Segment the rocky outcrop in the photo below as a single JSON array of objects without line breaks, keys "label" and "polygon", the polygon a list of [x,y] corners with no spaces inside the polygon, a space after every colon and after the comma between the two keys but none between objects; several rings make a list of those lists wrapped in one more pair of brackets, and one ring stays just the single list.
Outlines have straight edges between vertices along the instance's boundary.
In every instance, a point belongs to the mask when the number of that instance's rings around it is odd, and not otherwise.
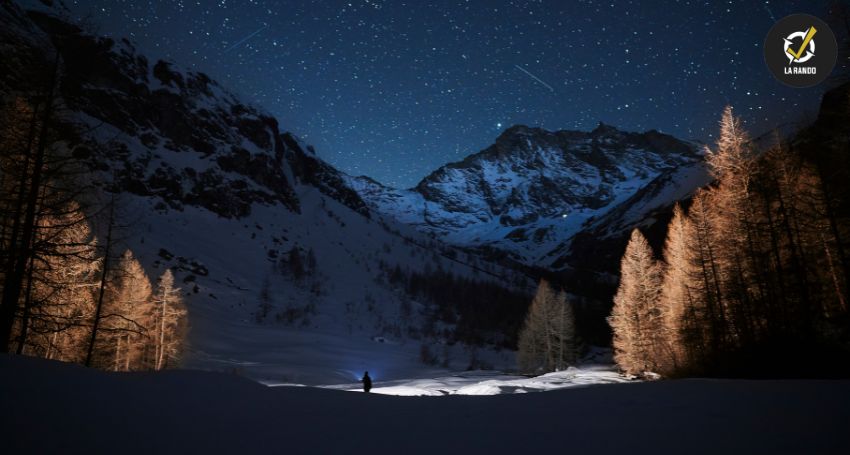
[{"label": "rocky outcrop", "polygon": [[[93,168],[107,175],[103,180],[114,180],[119,189],[160,199],[160,206],[180,210],[185,204],[203,207],[223,217],[238,218],[249,214],[253,204],[279,204],[293,212],[299,211],[299,200],[287,176],[286,147],[276,120],[254,107],[245,105],[203,73],[181,71],[165,60],[150,64],[129,41],[95,37],[57,17],[40,12],[29,12],[26,16],[14,5],[3,11],[3,23],[17,24],[14,44],[2,47],[3,61],[21,62],[20,71],[40,60],[41,71],[58,53],[60,65],[60,92],[65,114],[61,120],[70,130],[77,131],[93,153],[88,158]],[[33,77],[33,82],[12,81],[20,92],[40,93],[41,88]]]},{"label": "rocky outcrop", "polygon": [[286,144],[287,154],[287,160],[296,178],[302,183],[310,185],[318,189],[324,194],[342,203],[348,207],[366,217],[370,217],[369,208],[359,194],[349,186],[346,175],[317,157],[311,146],[305,146],[294,136],[287,133],[282,136],[282,140]]}]

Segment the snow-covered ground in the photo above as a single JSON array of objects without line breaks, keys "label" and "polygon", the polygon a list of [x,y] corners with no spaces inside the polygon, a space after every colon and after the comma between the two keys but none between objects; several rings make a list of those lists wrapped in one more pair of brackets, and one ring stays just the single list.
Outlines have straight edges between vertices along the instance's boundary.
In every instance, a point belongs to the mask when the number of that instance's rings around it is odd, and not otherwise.
[{"label": "snow-covered ground", "polygon": [[[534,377],[509,375],[492,371],[473,371],[432,378],[395,380],[375,382],[371,393],[406,396],[473,395],[493,395],[547,391],[582,386],[629,382],[610,365],[591,364],[577,367],[572,367],[567,370]],[[361,391],[362,385],[357,383],[324,387],[338,390]],[[274,386],[279,385],[272,382],[266,382],[267,385]]]},{"label": "snow-covered ground", "polygon": [[74,453],[339,453],[398,454],[473,453],[682,454],[797,454],[850,453],[850,381],[785,380],[767,381],[721,380],[681,380],[599,385],[538,393],[485,396],[403,397],[348,392],[312,387],[267,387],[233,374],[180,370],[157,373],[107,373],[52,361],[4,355],[0,357],[0,451],[5,454]]}]

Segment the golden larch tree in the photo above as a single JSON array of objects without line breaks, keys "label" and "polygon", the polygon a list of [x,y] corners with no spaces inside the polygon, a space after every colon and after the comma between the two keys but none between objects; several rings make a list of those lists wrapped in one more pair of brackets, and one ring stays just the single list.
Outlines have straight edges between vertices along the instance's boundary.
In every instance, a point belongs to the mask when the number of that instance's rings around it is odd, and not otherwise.
[{"label": "golden larch tree", "polygon": [[157,370],[176,365],[179,360],[186,330],[186,320],[187,312],[180,293],[180,288],[175,287],[173,274],[169,268],[160,277],[153,301],[156,306],[154,314],[154,319],[157,333],[156,338],[155,363],[154,368]]},{"label": "golden larch tree", "polygon": [[614,358],[621,369],[629,374],[638,374],[657,370],[662,337],[658,336],[662,326],[662,315],[658,306],[661,289],[661,267],[654,258],[651,247],[639,230],[634,229],[621,262],[621,273],[619,287],[614,299],[614,305],[609,321],[613,331]]}]

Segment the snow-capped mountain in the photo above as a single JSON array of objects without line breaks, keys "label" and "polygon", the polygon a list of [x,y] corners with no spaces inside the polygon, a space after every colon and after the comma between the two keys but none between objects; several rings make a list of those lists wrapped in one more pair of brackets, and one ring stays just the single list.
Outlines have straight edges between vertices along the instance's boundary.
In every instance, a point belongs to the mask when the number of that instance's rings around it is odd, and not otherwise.
[{"label": "snow-capped mountain", "polygon": [[366,177],[351,178],[349,182],[373,209],[455,245],[477,248],[488,247],[508,252],[514,260],[526,265],[555,269],[564,267],[563,255],[568,254],[571,239],[580,232],[591,227],[608,226],[607,234],[613,235],[632,227],[649,211],[672,203],[707,181],[700,156],[695,145],[655,131],[629,133],[601,123],[592,131],[550,131],[518,125],[505,130],[491,146],[458,162],[445,165],[424,178],[415,188],[404,190],[389,188]]},{"label": "snow-capped mountain", "polygon": [[[92,185],[119,194],[123,245],[134,251],[153,280],[169,267],[182,287],[189,307],[190,347],[185,365],[192,367],[237,369],[252,377],[283,382],[318,383],[349,382],[368,368],[376,378],[411,377],[424,368],[460,369],[483,364],[511,368],[514,362],[512,352],[500,349],[522,319],[531,282],[518,273],[435,241],[409,227],[372,211],[348,183],[349,178],[329,165],[295,135],[282,130],[274,116],[248,104],[204,74],[180,69],[179,65],[142,56],[129,41],[93,37],[51,12],[26,12],[10,2],[0,3],[0,63],[0,93],[5,101],[19,96],[38,101],[49,81],[54,62],[58,64],[57,144],[73,148],[72,155],[92,168]],[[507,309],[514,317],[484,325],[465,308],[440,307],[420,286],[414,293],[408,280],[433,278],[458,280],[499,295],[515,295],[517,304]],[[484,343],[474,347],[463,343],[474,338]]]}]

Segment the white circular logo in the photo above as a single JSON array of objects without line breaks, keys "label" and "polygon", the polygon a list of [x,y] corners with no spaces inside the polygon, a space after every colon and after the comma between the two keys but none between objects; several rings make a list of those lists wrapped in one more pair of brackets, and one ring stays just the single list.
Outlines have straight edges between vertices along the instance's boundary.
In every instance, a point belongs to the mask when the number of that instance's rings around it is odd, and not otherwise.
[{"label": "white circular logo", "polygon": [[815,41],[813,38],[818,30],[812,25],[808,30],[795,32],[788,35],[784,40],[784,53],[789,60],[788,64],[797,63],[802,63],[806,62],[815,56]]}]

